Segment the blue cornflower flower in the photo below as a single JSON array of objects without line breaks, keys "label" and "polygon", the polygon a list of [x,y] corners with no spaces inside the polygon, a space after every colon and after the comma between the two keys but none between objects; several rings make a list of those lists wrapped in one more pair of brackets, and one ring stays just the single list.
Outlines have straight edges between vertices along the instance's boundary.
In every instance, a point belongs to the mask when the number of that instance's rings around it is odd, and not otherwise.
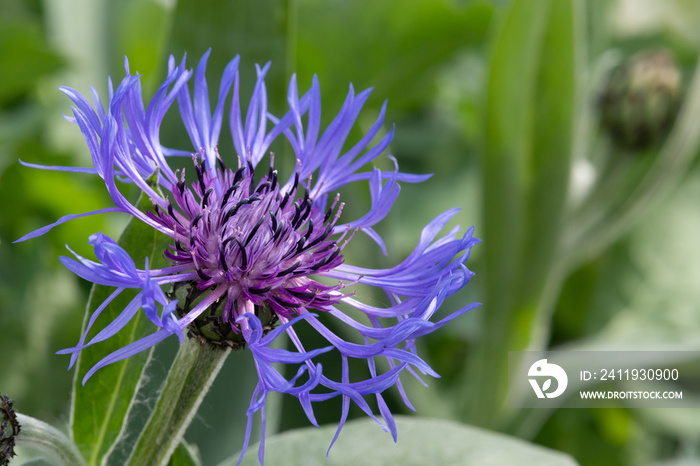
[{"label": "blue cornflower flower", "polygon": [[[93,174],[102,177],[115,206],[65,217],[20,239],[34,238],[75,217],[115,211],[127,213],[170,238],[170,247],[163,252],[171,265],[160,269],[138,268],[130,256],[113,240],[100,232],[89,237],[97,260],[61,257],[63,265],[90,282],[117,288],[93,313],[77,346],[58,352],[71,355],[70,367],[84,348],[115,335],[141,310],[155,326],[155,332],[110,354],[87,371],[83,383],[100,368],[147,349],[171,335],[197,334],[197,322],[216,309],[218,325],[231,335],[225,345],[250,348],[260,378],[250,403],[243,455],[247,447],[255,413],[260,412],[264,434],[266,396],[271,390],[296,396],[312,424],[317,425],[311,403],[342,396],[341,419],[331,447],[345,423],[351,400],[397,439],[396,425],[381,393],[396,385],[404,402],[412,410],[398,376],[405,370],[420,379],[418,372],[439,377],[416,353],[415,339],[432,332],[479,304],[473,302],[439,321],[430,320],[445,298],[462,288],[473,275],[464,264],[474,243],[473,227],[460,236],[458,226],[436,239],[457,208],[439,215],[424,228],[416,248],[401,264],[389,269],[368,269],[345,264],[342,250],[357,230],[369,235],[386,255],[385,242],[371,227],[387,216],[399,192],[399,181],[420,182],[428,177],[399,172],[378,170],[360,171],[385,151],[393,137],[393,129],[370,147],[383,125],[386,103],[382,108],[378,119],[356,145],[341,153],[347,137],[371,90],[355,93],[352,86],[340,111],[327,128],[322,132],[320,88],[315,76],[309,91],[299,98],[295,76],[290,81],[288,95],[289,111],[279,119],[268,112],[264,78],[270,65],[257,69],[257,80],[244,120],[239,95],[238,56],[231,61],[223,72],[215,108],[211,111],[205,72],[209,52],[204,54],[194,74],[194,99],[187,84],[193,73],[170,57],[167,78],[145,107],[139,77],[131,74],[125,59],[126,76],[114,90],[111,82],[106,108],[93,88],[93,105],[76,90],[61,88],[74,103],[72,121],[78,125],[92,154],[93,168],[27,166]],[[340,223],[343,204],[335,193],[339,187],[367,179],[372,203],[367,215],[347,223]],[[160,143],[160,123],[176,101],[194,151],[168,149]],[[286,181],[279,179],[271,153],[269,169],[255,179],[259,164],[277,138],[288,141],[296,157],[296,168]],[[118,317],[88,341],[87,336],[99,313],[127,287],[139,291]],[[355,283],[379,288],[386,294],[389,305],[380,308],[360,302],[351,291]],[[232,90],[228,119],[236,156],[220,156],[218,144],[226,103]],[[153,208],[142,212],[121,193],[118,182],[131,182],[150,198]],[[341,381],[326,377],[316,356],[335,351],[342,366]],[[326,347],[308,350],[295,329],[308,324],[329,343]],[[178,156],[191,157],[197,181],[186,183],[184,171],[172,170],[167,159]],[[361,344],[344,340],[322,322],[333,318],[355,331]],[[350,358],[366,361],[369,375],[363,380],[350,382],[349,363]],[[270,344],[284,333],[291,339],[294,351],[270,348]],[[290,364],[298,368],[294,378],[286,379],[272,364]],[[385,426],[376,418],[365,397],[374,395]],[[343,307],[352,308],[364,315],[364,324],[343,311]],[[384,358],[389,369],[381,373],[374,358]],[[189,292],[187,300],[175,296],[182,287]],[[265,437],[258,453],[262,464]],[[226,168],[233,161],[237,168]]]}]

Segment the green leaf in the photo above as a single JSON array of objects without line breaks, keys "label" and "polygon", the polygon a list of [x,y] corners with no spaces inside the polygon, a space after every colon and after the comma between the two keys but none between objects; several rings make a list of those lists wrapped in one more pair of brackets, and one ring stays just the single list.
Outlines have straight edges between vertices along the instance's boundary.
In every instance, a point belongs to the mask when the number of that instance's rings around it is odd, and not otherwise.
[{"label": "green leaf", "polygon": [[[151,355],[151,351],[145,351],[101,369],[82,387],[82,379],[87,371],[107,355],[157,330],[142,312],[138,312],[120,332],[104,341],[82,350],[76,366],[71,414],[71,428],[73,439],[90,466],[99,464],[117,437],[123,425],[131,400],[135,393],[142,373]],[[167,265],[163,255],[168,238],[140,221],[132,218],[117,242],[131,256],[138,267],[143,267],[146,256],[152,269]],[[91,331],[92,336],[116,318],[136,294],[136,290],[125,290],[101,312]],[[91,292],[83,327],[96,308],[113,292],[113,288],[94,284]],[[147,196],[142,195],[136,206],[144,210],[151,205]]]},{"label": "green leaf", "polygon": [[465,399],[480,400],[473,408],[477,423],[492,424],[494,414],[503,404],[507,374],[507,350],[521,350],[546,339],[552,304],[545,293],[552,293],[551,278],[558,280],[555,255],[567,193],[573,145],[573,132],[575,121],[577,72],[582,40],[578,36],[581,28],[577,23],[578,4],[576,0],[531,2],[526,0],[515,0],[511,5],[500,29],[495,36],[488,79],[485,129],[484,188],[484,246],[486,281],[485,333],[481,350],[476,357],[475,372],[486,377],[481,393],[465,395]]},{"label": "green leaf", "polygon": [[[20,428],[19,433],[15,438],[18,446],[33,448],[47,455],[53,461],[52,464],[57,464],[61,466],[81,466],[85,465],[85,461],[73,443],[61,432],[54,427],[42,421],[17,412],[17,418]],[[0,459],[5,459],[5,455],[0,454]],[[2,437],[3,442],[7,437]],[[3,429],[5,420],[3,418]]]},{"label": "green leaf", "polygon": [[200,462],[198,451],[193,447],[183,440],[178,446],[171,457],[168,466],[201,466],[201,460]]},{"label": "green leaf", "polygon": [[[352,466],[360,464],[367,466],[379,466],[390,465],[417,466],[429,465],[434,466],[481,466],[487,464],[503,466],[573,466],[578,464],[567,455],[530,444],[521,440],[450,421],[402,416],[395,416],[398,432],[398,442],[394,444],[389,434],[383,434],[374,420],[366,419],[347,422],[338,440],[331,450],[327,461],[326,453],[337,426],[317,428],[312,427],[288,431],[266,440],[265,461],[266,466]],[[241,466],[258,465],[257,444],[250,447]],[[233,466],[237,460],[237,454],[219,466]]]},{"label": "green leaf", "polygon": [[[512,330],[504,332],[495,323],[507,323],[515,305],[519,276],[517,272],[526,234],[525,217],[529,167],[528,162],[532,155],[534,90],[536,86],[537,71],[548,12],[548,2],[514,1],[494,45],[487,88],[486,127],[484,169],[484,254],[486,265],[486,301],[489,305],[484,342],[492,341],[487,335],[498,333],[502,335],[486,350],[491,353],[505,350],[504,343],[510,340]],[[500,374],[497,365],[491,369]]]}]

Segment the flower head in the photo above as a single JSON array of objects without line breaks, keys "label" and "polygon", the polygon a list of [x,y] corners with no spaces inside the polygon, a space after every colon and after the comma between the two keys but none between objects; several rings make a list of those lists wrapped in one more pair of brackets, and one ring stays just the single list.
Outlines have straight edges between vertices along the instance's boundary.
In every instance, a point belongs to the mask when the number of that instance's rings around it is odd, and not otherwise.
[{"label": "flower head", "polygon": [[[61,259],[65,266],[88,281],[117,288],[111,296],[95,310],[77,346],[59,352],[71,354],[71,367],[82,349],[115,335],[141,310],[154,325],[154,333],[110,354],[88,371],[83,383],[100,368],[144,350],[173,334],[182,340],[185,334],[218,345],[249,348],[260,376],[249,407],[245,446],[249,443],[253,416],[260,411],[264,427],[266,394],[273,391],[295,396],[315,426],[313,403],[339,396],[344,400],[336,439],[347,417],[351,400],[396,437],[396,428],[382,393],[395,385],[411,410],[399,377],[405,370],[418,378],[418,373],[438,376],[417,354],[414,341],[478,305],[470,304],[437,322],[431,319],[444,300],[465,285],[473,274],[464,266],[475,240],[470,229],[460,236],[458,226],[438,239],[438,234],[458,210],[445,211],[426,226],[414,251],[401,263],[389,269],[369,269],[346,264],[343,249],[357,231],[369,235],[383,252],[387,247],[372,227],[388,214],[399,192],[399,182],[420,182],[428,177],[398,171],[362,170],[386,150],[393,136],[393,130],[378,139],[383,124],[384,106],[375,124],[355,145],[343,151],[349,133],[370,91],[355,93],[352,86],[337,117],[322,131],[320,89],[315,76],[310,90],[299,98],[295,77],[291,78],[288,94],[289,112],[278,118],[268,112],[264,78],[270,65],[257,69],[257,80],[244,119],[239,96],[238,56],[228,64],[221,79],[216,104],[212,113],[205,74],[208,51],[194,73],[193,97],[187,84],[193,73],[170,57],[167,79],[145,106],[138,77],[131,74],[125,61],[126,76],[110,94],[106,107],[93,90],[94,105],[73,89],[62,89],[74,103],[72,121],[78,125],[92,154],[92,168],[42,167],[95,174],[102,178],[115,205],[101,210],[65,217],[22,238],[37,237],[57,225],[82,215],[118,211],[128,213],[169,238],[170,246],[163,253],[170,265],[161,269],[140,268],[116,242],[100,232],[90,237],[98,261],[81,257]],[[344,223],[338,187],[364,180],[369,181],[371,204],[369,211],[359,219]],[[185,150],[168,149],[160,143],[160,125],[175,102],[193,147]],[[126,287],[139,291],[119,316],[87,342],[87,335],[100,312]],[[286,140],[296,156],[296,168],[284,178],[277,172],[273,153],[268,166],[260,163],[275,140]],[[363,303],[352,293],[357,283],[377,288],[387,295],[387,305],[380,307]],[[153,207],[143,211],[127,200],[118,187],[124,182],[133,183],[152,200]],[[341,381],[328,378],[316,358],[323,353],[335,353],[342,368]],[[328,346],[308,349],[296,329],[305,325],[321,334]],[[350,382],[349,359],[366,361],[368,375],[364,380]],[[353,342],[345,340],[323,323],[334,319],[358,335]],[[234,149],[218,147],[226,107]],[[190,158],[193,166],[181,171],[171,169],[169,159],[183,156]],[[285,333],[295,350],[272,349],[269,345]],[[272,363],[296,366],[296,376],[286,379]],[[379,421],[365,398],[374,397],[384,423]],[[264,438],[258,455],[263,462]]]}]

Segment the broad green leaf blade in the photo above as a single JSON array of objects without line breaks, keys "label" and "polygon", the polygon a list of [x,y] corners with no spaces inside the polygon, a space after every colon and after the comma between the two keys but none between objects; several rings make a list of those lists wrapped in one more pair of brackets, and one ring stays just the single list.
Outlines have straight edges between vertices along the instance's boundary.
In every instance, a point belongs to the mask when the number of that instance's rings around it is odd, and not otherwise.
[{"label": "broad green leaf blade", "polygon": [[495,413],[502,407],[507,379],[507,350],[523,350],[547,333],[549,299],[544,293],[557,287],[548,282],[558,271],[554,260],[567,193],[573,143],[573,133],[576,105],[576,76],[581,44],[576,0],[530,2],[517,0],[512,3],[500,28],[495,37],[489,72],[485,112],[484,207],[486,294],[485,333],[481,350],[476,358],[475,372],[488,378],[482,385],[483,393],[465,395],[465,399],[480,400],[472,407],[475,421],[486,425],[494,422]]},{"label": "broad green leaf blade", "polygon": [[[82,380],[86,372],[105,356],[157,330],[140,310],[123,329],[111,338],[83,350],[76,365],[71,414],[71,430],[73,439],[90,466],[98,464],[116,439],[122,427],[132,398],[137,388],[141,374],[152,352],[146,351],[101,369],[82,387]],[[117,243],[129,253],[138,268],[143,268],[147,256],[151,269],[165,265],[164,253],[168,238],[136,219],[131,219]],[[116,318],[136,294],[135,290],[125,290],[121,295],[106,307],[96,321],[87,340]],[[90,295],[85,322],[96,308],[113,292],[113,288],[94,284]],[[145,210],[150,205],[147,196],[142,195],[137,206]]]},{"label": "broad green leaf blade", "polygon": [[[390,435],[382,432],[374,420],[366,419],[348,422],[326,460],[328,446],[336,431],[336,426],[317,428],[310,427],[286,432],[266,440],[265,466],[353,466],[357,465],[372,466],[399,465],[406,466],[482,466],[487,465],[510,466],[576,466],[576,462],[567,455],[530,444],[521,440],[450,421],[402,416],[397,416],[398,442],[394,444]],[[242,466],[258,465],[257,445],[252,445],[243,461]],[[237,460],[236,455],[219,466],[234,466]]]},{"label": "broad green leaf blade", "polygon": [[[578,0],[551,1],[549,18],[542,45],[538,80],[533,96],[535,118],[533,130],[533,141],[527,175],[528,204],[525,219],[527,230],[521,264],[519,270],[528,270],[528,274],[522,274],[519,295],[523,307],[528,308],[534,313],[544,311],[544,315],[533,315],[534,322],[514,341],[519,348],[532,345],[540,326],[550,321],[550,309],[542,309],[543,290],[550,275],[559,273],[556,254],[561,232],[563,212],[567,201],[573,151],[574,128],[577,120],[577,77],[582,59],[583,38],[578,36],[581,28],[577,20],[582,14]],[[547,339],[548,328],[542,332]]]},{"label": "broad green leaf blade", "polygon": [[533,139],[535,94],[542,41],[547,23],[549,1],[532,2],[515,0],[512,4],[502,27],[495,40],[493,55],[491,59],[487,89],[484,171],[484,254],[486,265],[486,298],[489,308],[485,342],[493,340],[487,337],[493,333],[497,339],[491,346],[491,351],[500,351],[510,334],[494,323],[507,323],[517,301],[516,292],[520,288],[518,272],[527,230],[526,208],[532,173],[530,167]]}]

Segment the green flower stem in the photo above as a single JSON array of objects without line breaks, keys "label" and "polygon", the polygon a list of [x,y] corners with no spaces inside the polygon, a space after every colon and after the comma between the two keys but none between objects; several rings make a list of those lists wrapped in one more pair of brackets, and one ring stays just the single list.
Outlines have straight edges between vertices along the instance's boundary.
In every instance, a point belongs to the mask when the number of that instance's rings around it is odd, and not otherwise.
[{"label": "green flower stem", "polygon": [[85,459],[81,455],[76,446],[67,436],[52,426],[44,422],[29,416],[17,412],[17,419],[20,425],[21,430],[15,439],[17,445],[32,448],[40,451],[46,454],[50,458],[60,465],[73,466],[82,466],[86,465]]},{"label": "green flower stem", "polygon": [[154,465],[165,465],[181,440],[186,429],[196,413],[198,408],[229,353],[230,349],[222,349],[203,346],[195,339],[188,339],[182,344],[172,365],[152,415],[144,428],[126,465],[131,466]]}]

